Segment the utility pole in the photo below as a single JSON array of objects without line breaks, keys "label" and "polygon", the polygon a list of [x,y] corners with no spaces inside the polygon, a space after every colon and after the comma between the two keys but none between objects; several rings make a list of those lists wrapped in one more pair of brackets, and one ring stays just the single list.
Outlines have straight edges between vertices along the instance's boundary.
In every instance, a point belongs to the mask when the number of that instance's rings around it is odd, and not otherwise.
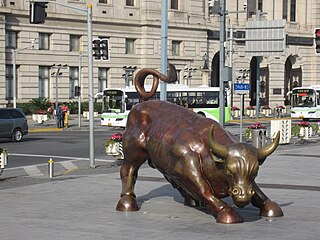
[{"label": "utility pole", "polygon": [[[168,64],[167,60],[168,58],[167,53],[167,49],[168,29],[168,0],[162,0],[161,27],[161,73],[165,74],[166,76],[168,73]],[[167,86],[165,82],[161,81],[160,84],[160,100],[167,100]]]},{"label": "utility pole", "polygon": [[226,69],[224,65],[225,63],[225,51],[224,44],[226,37],[225,31],[226,11],[226,0],[220,0],[220,47],[219,56],[220,60],[219,67],[220,76],[219,83],[220,90],[219,95],[219,122],[222,127],[226,126],[225,125],[225,97],[224,86],[224,82],[226,79]]},{"label": "utility pole", "polygon": [[17,53],[20,51],[22,51],[30,48],[33,49],[35,44],[35,39],[31,39],[30,45],[26,47],[19,49],[14,49],[13,52],[13,83],[12,87],[13,97],[13,108],[16,108],[17,92],[17,78],[16,73],[17,75],[16,63]]}]

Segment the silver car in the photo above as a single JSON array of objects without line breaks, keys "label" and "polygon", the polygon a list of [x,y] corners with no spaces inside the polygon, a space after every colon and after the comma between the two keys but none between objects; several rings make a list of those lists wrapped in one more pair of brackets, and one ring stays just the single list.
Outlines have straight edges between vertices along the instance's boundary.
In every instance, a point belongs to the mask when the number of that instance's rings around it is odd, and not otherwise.
[{"label": "silver car", "polygon": [[28,134],[28,125],[26,117],[22,110],[14,108],[0,108],[0,138],[9,138],[13,140],[13,141],[20,142],[23,138],[24,135]]}]

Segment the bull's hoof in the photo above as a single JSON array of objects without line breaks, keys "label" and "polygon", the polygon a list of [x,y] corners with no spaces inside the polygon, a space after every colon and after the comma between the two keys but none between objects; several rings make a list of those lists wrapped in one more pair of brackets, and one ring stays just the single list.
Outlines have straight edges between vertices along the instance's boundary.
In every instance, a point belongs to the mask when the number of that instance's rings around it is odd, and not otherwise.
[{"label": "bull's hoof", "polygon": [[133,196],[129,196],[125,195],[126,196],[122,196],[120,200],[119,200],[117,205],[116,208],[117,211],[122,211],[127,212],[134,211],[138,211],[139,209],[138,205],[135,198]]},{"label": "bull's hoof", "polygon": [[227,207],[218,213],[217,218],[217,223],[232,224],[238,223],[242,223],[243,221],[242,217],[232,208],[228,207]]},{"label": "bull's hoof", "polygon": [[272,201],[267,201],[264,206],[260,208],[260,216],[265,217],[280,217],[284,216],[283,212],[277,203],[276,203]]}]

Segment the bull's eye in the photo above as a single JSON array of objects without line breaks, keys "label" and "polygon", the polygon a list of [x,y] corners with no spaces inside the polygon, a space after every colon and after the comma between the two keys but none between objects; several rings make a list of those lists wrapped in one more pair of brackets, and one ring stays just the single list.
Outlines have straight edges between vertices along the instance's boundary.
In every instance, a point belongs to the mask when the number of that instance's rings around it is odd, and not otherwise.
[{"label": "bull's eye", "polygon": [[232,195],[238,195],[240,192],[238,188],[233,188],[232,191]]}]

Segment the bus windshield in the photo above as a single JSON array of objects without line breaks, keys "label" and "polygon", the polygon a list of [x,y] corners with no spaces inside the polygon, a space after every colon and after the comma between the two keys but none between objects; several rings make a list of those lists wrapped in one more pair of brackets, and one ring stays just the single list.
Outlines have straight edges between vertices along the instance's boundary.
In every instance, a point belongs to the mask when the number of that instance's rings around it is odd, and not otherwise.
[{"label": "bus windshield", "polygon": [[123,112],[124,108],[124,100],[123,102],[124,96],[124,92],[121,90],[105,90],[104,92],[103,101],[102,112],[115,112],[115,113],[119,112]]},{"label": "bus windshield", "polygon": [[312,89],[294,89],[292,92],[292,107],[315,107],[316,105],[316,91]]}]

